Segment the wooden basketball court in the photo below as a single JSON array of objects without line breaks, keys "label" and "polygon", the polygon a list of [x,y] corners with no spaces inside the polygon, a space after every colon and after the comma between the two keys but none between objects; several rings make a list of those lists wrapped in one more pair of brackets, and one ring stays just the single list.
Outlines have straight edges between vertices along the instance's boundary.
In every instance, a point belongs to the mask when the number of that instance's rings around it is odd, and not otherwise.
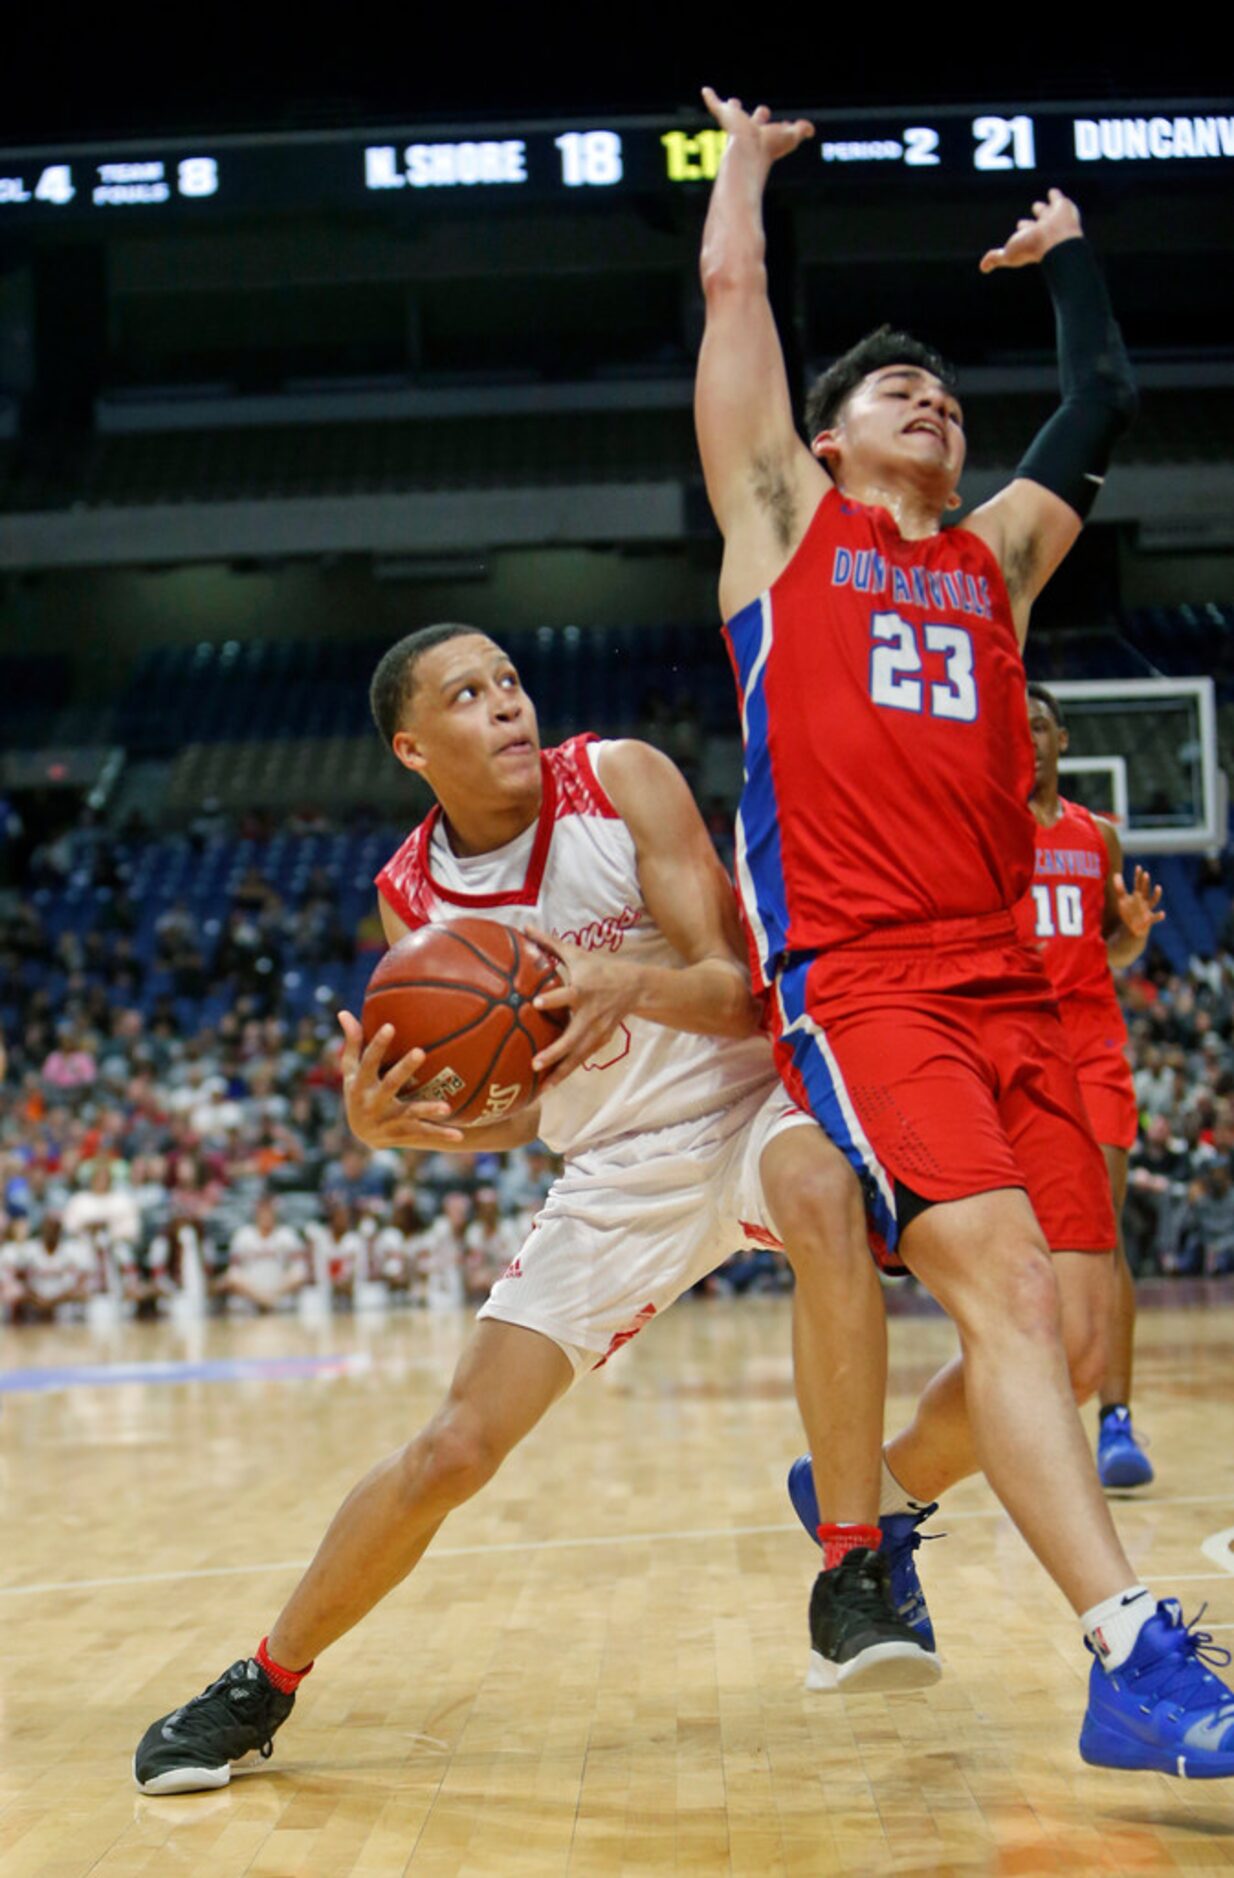
[{"label": "wooden basketball court", "polygon": [[[784,1300],[688,1302],[575,1391],[482,1495],[450,1520],[414,1578],[317,1666],[269,1762],[216,1794],[153,1799],[132,1787],[130,1757],[142,1729],[256,1646],[346,1488],[433,1411],[467,1324],[462,1316],[121,1327],[106,1341],[84,1329],[0,1332],[0,1495],[0,1878],[203,1878],[491,1874],[1176,1873],[1234,1869],[1234,1784],[1088,1771],[1075,1751],[1088,1662],[1073,1619],[981,1482],[956,1489],[935,1524],[950,1535],[920,1555],[946,1673],[935,1689],[901,1697],[807,1696],[805,1608],[816,1556],[789,1513],[782,1477],[798,1448]],[[1136,1418],[1150,1437],[1158,1482],[1117,1509],[1133,1562],[1153,1589],[1177,1591],[1189,1616],[1204,1600],[1217,1642],[1234,1643],[1234,1287],[1184,1305],[1177,1285],[1142,1312]],[[954,1337],[937,1316],[895,1319],[889,1423],[896,1424]]]}]

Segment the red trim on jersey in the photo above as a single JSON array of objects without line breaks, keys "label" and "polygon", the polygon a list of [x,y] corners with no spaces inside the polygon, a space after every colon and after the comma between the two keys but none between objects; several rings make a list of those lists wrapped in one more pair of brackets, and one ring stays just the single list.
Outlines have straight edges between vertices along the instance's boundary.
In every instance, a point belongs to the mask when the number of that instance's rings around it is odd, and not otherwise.
[{"label": "red trim on jersey", "polygon": [[418,865],[417,857],[429,825],[427,821],[417,827],[379,872],[374,881],[379,894],[410,930],[428,922],[431,916],[427,909],[417,910],[394,878],[393,869],[406,859],[408,865],[404,870],[410,878],[419,880],[418,893],[425,894],[423,871]]},{"label": "red trim on jersey", "polygon": [[513,891],[497,894],[477,894],[451,890],[434,878],[431,865],[432,837],[441,817],[440,805],[435,806],[427,819],[428,835],[423,851],[423,865],[428,883],[439,899],[451,904],[472,907],[491,907],[518,905],[534,905],[538,900],[557,811],[557,789],[553,766],[547,753],[541,751],[542,799],[536,833],[522,887]]},{"label": "red trim on jersey", "polygon": [[586,733],[568,741],[550,753],[555,765],[559,790],[558,816],[579,811],[597,813],[608,819],[621,819],[620,814],[598,779],[589,746],[600,741],[594,733]]},{"label": "red trim on jersey", "polygon": [[[472,909],[535,905],[539,900],[555,821],[570,813],[589,813],[620,820],[619,813],[599,783],[586,746],[598,740],[594,733],[584,733],[553,749],[541,752],[542,799],[534,840],[523,885],[517,890],[495,894],[464,893],[444,886],[433,876],[431,862],[432,841],[443,814],[437,803],[376,876],[377,891],[411,929],[432,921],[431,899]],[[427,903],[418,907],[404,892],[395,875],[419,881],[416,897]]]}]

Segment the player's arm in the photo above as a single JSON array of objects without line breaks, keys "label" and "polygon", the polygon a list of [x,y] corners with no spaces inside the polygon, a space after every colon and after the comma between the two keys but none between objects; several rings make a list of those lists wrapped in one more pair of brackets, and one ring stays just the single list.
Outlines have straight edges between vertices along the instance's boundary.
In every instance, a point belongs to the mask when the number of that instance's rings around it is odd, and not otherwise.
[{"label": "player's arm", "polygon": [[378,898],[379,915],[388,946],[392,946],[401,939],[409,935],[411,929],[380,892]]},{"label": "player's arm", "polygon": [[535,1000],[542,1009],[569,1009],[571,1020],[561,1037],[535,1058],[535,1066],[560,1081],[609,1039],[625,1017],[634,1016],[688,1033],[739,1038],[755,1034],[761,1025],[759,1007],[751,992],[734,893],[683,776],[669,759],[645,743],[624,739],[610,747],[604,766],[603,785],[634,839],[642,898],[649,916],[684,962],[681,967],[657,967],[568,946],[539,931],[531,935],[564,964],[566,983]]},{"label": "player's arm", "polygon": [[[360,1023],[350,1012],[340,1011],[339,1020],[345,1038],[341,1067],[348,1124],[353,1134],[367,1147],[427,1151],[444,1148],[454,1152],[502,1152],[534,1142],[538,1133],[538,1104],[522,1109],[510,1119],[461,1127],[448,1124],[449,1108],[445,1102],[418,1102],[402,1093],[424,1060],[424,1050],[414,1049],[383,1071],[383,1061],[394,1031],[383,1025],[365,1047]],[[391,946],[411,930],[384,898],[379,895],[379,913],[386,937]]]},{"label": "player's arm", "polygon": [[728,617],[771,583],[795,548],[827,485],[825,474],[797,433],[781,347],[768,298],[762,203],[772,164],[814,133],[808,121],[773,123],[765,105],[748,114],[737,99],[722,100],[708,87],[702,97],[728,139],[710,200],[701,247],[700,270],[706,313],[695,388],[695,423],[708,497],[726,543],[721,585],[721,608]]},{"label": "player's arm", "polygon": [[1103,935],[1106,939],[1108,963],[1112,969],[1125,968],[1139,958],[1145,949],[1152,927],[1164,920],[1165,914],[1160,908],[1163,888],[1154,885],[1146,869],[1137,866],[1132,888],[1128,891],[1122,870],[1123,858],[1120,837],[1114,825],[1099,816],[1097,820],[1107,850],[1108,858],[1103,916]]},{"label": "player's arm", "polygon": [[1026,636],[1031,605],[1075,542],[1104,479],[1114,444],[1135,416],[1137,395],[1129,361],[1097,260],[1083,234],[1078,208],[1059,189],[1051,189],[1047,201],[1034,203],[1031,217],[1022,218],[1005,246],[988,251],[980,261],[981,272],[1040,263],[1054,307],[1062,403],[1034,440],[1009,485],[972,515],[967,525],[990,544],[1004,573],[1021,642]]}]

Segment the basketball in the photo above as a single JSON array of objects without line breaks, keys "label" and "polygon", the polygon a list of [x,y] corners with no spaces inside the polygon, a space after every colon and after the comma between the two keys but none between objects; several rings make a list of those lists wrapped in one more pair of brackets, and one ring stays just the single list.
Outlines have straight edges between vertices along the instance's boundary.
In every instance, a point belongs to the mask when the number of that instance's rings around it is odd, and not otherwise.
[{"label": "basketball", "polygon": [[398,941],[381,959],[368,984],[361,1018],[366,1044],[383,1024],[392,1024],[395,1034],[385,1056],[388,1065],[416,1046],[427,1052],[414,1089],[417,1099],[447,1102],[456,1123],[491,1121],[512,1114],[536,1098],[540,1080],[532,1069],[532,1059],[564,1029],[567,1014],[535,1010],[532,999],[561,982],[556,965],[514,928],[496,921],[466,917],[423,927]]}]

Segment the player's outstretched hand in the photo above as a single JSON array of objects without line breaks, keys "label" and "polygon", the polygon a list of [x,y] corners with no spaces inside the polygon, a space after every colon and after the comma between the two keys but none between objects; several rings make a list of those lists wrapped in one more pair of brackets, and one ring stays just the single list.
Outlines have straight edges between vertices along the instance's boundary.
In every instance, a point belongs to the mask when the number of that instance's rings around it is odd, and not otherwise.
[{"label": "player's outstretched hand", "polygon": [[1003,267],[1013,268],[1040,262],[1046,252],[1058,243],[1083,235],[1078,207],[1059,188],[1050,188],[1047,200],[1033,202],[1031,216],[1021,218],[1005,246],[988,250],[979,262],[980,272],[987,273]]},{"label": "player's outstretched hand", "polygon": [[560,986],[538,995],[533,1002],[538,1010],[568,1012],[568,1021],[560,1036],[533,1059],[533,1069],[541,1076],[544,1089],[557,1085],[608,1042],[632,1008],[637,995],[638,981],[635,968],[581,949],[532,926],[524,929],[528,938],[559,963],[563,981]]},{"label": "player's outstretched hand", "polygon": [[383,1073],[382,1064],[394,1031],[390,1025],[382,1026],[365,1047],[361,1024],[349,1011],[338,1012],[345,1041],[341,1065],[347,1121],[354,1135],[368,1147],[422,1150],[457,1147],[465,1142],[463,1129],[442,1124],[449,1113],[448,1103],[417,1101],[402,1094],[426,1056],[422,1049],[412,1049]]},{"label": "player's outstretched hand", "polygon": [[1150,875],[1143,867],[1137,866],[1132,890],[1128,891],[1122,872],[1113,875],[1113,884],[1119,916],[1126,930],[1138,938],[1148,933],[1152,927],[1165,919],[1165,913],[1159,909],[1163,889],[1159,884],[1154,887]]},{"label": "player's outstretched hand", "polygon": [[752,113],[747,113],[738,98],[721,99],[710,86],[703,86],[701,95],[708,111],[728,136],[753,153],[769,168],[774,162],[791,153],[805,140],[814,135],[814,126],[808,119],[773,121],[769,107],[760,104]]}]

